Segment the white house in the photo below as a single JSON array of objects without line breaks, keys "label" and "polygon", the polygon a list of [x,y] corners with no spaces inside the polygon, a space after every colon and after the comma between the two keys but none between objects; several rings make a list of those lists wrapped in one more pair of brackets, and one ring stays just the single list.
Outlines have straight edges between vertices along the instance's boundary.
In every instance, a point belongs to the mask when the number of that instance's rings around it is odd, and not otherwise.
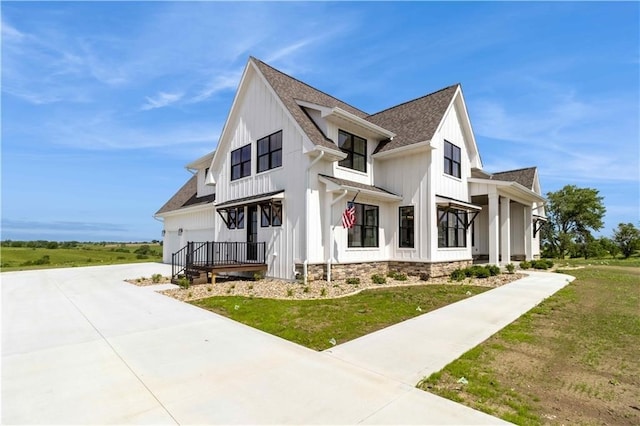
[{"label": "white house", "polygon": [[[306,279],[337,278],[395,270],[438,277],[480,259],[496,265],[539,256],[538,228],[545,215],[536,167],[491,174],[484,172],[460,84],[455,85],[370,115],[273,68],[252,56],[248,61],[215,152],[186,165],[194,175],[155,215],[164,220],[164,262],[172,262],[173,254],[182,249],[183,263],[197,258],[208,267],[220,266],[221,258],[240,264],[260,263],[268,276],[291,279],[302,276]],[[355,226],[344,228],[340,219],[348,204],[355,196]],[[208,252],[204,258],[194,255],[197,246]],[[185,248],[188,241],[198,243]]]}]

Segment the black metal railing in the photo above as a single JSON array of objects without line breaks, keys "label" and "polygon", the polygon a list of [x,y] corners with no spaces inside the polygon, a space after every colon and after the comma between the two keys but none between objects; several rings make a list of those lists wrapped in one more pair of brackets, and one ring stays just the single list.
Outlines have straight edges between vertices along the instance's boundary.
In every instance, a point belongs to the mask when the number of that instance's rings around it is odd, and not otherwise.
[{"label": "black metal railing", "polygon": [[175,280],[181,274],[186,274],[190,268],[215,267],[219,267],[249,264],[266,264],[266,242],[251,243],[245,242],[212,242],[188,242],[187,245],[177,252],[172,254],[172,276]]}]

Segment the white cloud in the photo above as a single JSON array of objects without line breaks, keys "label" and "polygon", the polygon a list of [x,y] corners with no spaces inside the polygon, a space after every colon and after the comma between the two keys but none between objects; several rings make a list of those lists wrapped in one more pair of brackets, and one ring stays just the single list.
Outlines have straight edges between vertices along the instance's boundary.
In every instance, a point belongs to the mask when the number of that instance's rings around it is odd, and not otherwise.
[{"label": "white cloud", "polygon": [[171,93],[159,92],[156,96],[152,97],[146,97],[146,103],[140,108],[143,110],[149,110],[153,109],[162,108],[170,105],[179,101],[183,97],[183,93]]},{"label": "white cloud", "polygon": [[206,84],[204,88],[200,90],[191,98],[189,102],[195,103],[204,101],[212,97],[221,92],[235,89],[239,83],[242,73],[242,69],[221,73],[217,75]]}]

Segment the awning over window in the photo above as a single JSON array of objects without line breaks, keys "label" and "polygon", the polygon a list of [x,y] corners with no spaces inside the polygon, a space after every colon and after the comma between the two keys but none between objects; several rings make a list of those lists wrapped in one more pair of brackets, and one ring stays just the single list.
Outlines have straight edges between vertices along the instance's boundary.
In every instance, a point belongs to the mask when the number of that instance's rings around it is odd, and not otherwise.
[{"label": "awning over window", "polygon": [[466,211],[474,211],[478,212],[482,210],[482,207],[464,201],[458,200],[452,198],[436,195],[436,205],[443,207],[453,208]]},{"label": "awning over window", "polygon": [[319,174],[318,176],[319,180],[327,185],[327,191],[348,190],[348,191],[357,192],[375,199],[380,199],[386,201],[398,201],[402,200],[402,197],[398,195],[379,187],[360,183],[327,175]]},{"label": "awning over window", "polygon": [[277,191],[260,194],[253,196],[245,197],[227,201],[216,205],[216,209],[226,209],[232,207],[242,206],[247,205],[260,204],[267,201],[284,199],[284,190],[279,190]]}]

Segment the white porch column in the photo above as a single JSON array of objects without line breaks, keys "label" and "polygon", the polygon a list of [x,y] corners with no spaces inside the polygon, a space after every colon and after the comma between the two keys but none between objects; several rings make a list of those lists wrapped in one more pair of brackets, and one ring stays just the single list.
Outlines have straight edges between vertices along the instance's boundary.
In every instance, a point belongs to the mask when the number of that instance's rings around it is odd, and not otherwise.
[{"label": "white porch column", "polygon": [[533,259],[533,221],[532,210],[531,206],[524,206],[524,240],[525,252],[526,260],[529,261]]},{"label": "white porch column", "polygon": [[488,218],[489,224],[489,264],[499,265],[499,197],[497,192],[488,194],[489,204]]},{"label": "white porch column", "polygon": [[510,245],[511,241],[510,236],[510,199],[507,197],[501,197],[500,208],[500,220],[501,246],[500,250],[502,262],[502,264],[507,264],[511,262],[511,249]]}]

